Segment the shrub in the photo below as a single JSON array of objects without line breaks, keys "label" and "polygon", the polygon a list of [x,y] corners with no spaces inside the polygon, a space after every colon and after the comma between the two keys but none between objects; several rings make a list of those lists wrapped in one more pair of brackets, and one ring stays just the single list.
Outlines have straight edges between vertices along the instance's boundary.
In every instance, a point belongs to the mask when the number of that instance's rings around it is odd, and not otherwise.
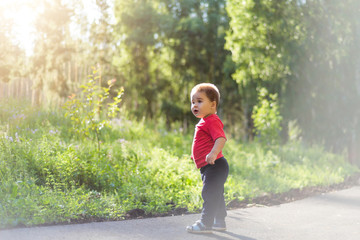
[{"label": "shrub", "polygon": [[80,86],[83,90],[81,95],[74,94],[69,96],[69,100],[65,103],[64,108],[66,111],[65,116],[70,118],[73,128],[68,129],[77,136],[79,140],[84,140],[86,137],[96,141],[98,149],[100,151],[101,132],[102,128],[110,126],[110,120],[115,117],[120,110],[119,105],[124,89],[120,87],[120,89],[115,97],[110,98],[110,90],[114,83],[115,83],[113,79],[108,82],[108,87],[100,87],[98,81],[101,77],[97,70],[93,69],[93,73],[89,76],[89,80],[86,85]]},{"label": "shrub", "polygon": [[253,120],[254,120],[255,132],[257,136],[260,141],[269,145],[274,144],[278,144],[280,139],[279,134],[281,130],[281,125],[282,118],[280,114],[278,105],[277,94],[269,94],[265,88],[263,88],[259,91],[258,100],[258,104],[254,108],[252,116]]},{"label": "shrub", "polygon": [[[67,135],[72,126],[70,121],[65,121],[61,111],[56,112],[37,109],[24,111],[23,121],[7,121],[1,128],[3,132],[0,136],[0,228],[18,226],[27,226],[67,222],[99,220],[115,220],[123,218],[131,209],[141,209],[150,214],[159,214],[181,207],[193,212],[199,210],[202,204],[200,175],[189,156],[192,142],[192,135],[182,135],[179,130],[168,131],[162,124],[149,123],[144,121],[137,122],[126,119],[115,119],[111,121],[112,127],[102,132],[103,142],[99,150],[96,144],[90,144],[95,140],[90,138],[76,139]],[[344,178],[359,170],[345,162],[343,156],[327,153],[320,146],[306,147],[299,142],[292,141],[282,146],[276,145],[264,146],[258,142],[245,144],[229,139],[223,151],[230,164],[230,175],[225,186],[226,201],[249,199],[269,193],[285,192],[290,189],[316,185],[326,185],[341,182]],[[6,113],[1,116],[6,119],[12,114]],[[17,112],[23,111],[19,108]]]}]

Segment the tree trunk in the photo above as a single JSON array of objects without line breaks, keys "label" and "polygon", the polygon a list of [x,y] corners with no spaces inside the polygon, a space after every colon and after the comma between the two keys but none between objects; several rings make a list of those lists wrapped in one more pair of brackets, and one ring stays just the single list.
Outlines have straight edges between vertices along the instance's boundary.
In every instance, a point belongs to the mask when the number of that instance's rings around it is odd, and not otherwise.
[{"label": "tree trunk", "polygon": [[35,88],[34,88],[32,92],[32,106],[39,106],[40,104],[40,93],[41,93],[39,89]]}]

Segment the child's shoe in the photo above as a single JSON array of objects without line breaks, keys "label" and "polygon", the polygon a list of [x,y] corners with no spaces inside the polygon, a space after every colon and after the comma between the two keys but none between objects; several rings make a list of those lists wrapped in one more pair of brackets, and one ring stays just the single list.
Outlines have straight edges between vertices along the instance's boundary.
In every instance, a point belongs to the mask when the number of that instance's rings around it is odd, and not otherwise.
[{"label": "child's shoe", "polygon": [[215,218],[214,223],[214,224],[212,228],[212,229],[216,231],[226,231],[226,225],[225,220],[216,220]]},{"label": "child's shoe", "polygon": [[212,233],[212,229],[208,227],[207,227],[199,220],[195,222],[196,223],[190,226],[187,226],[186,230],[188,231],[186,232],[193,233],[200,233],[198,234],[207,233]]}]

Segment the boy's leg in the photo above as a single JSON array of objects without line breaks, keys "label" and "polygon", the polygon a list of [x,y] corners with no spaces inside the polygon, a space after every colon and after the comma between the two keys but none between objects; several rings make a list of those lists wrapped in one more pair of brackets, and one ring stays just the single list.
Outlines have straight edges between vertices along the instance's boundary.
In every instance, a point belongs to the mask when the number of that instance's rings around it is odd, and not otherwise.
[{"label": "boy's leg", "polygon": [[217,222],[225,221],[225,217],[227,216],[226,206],[224,196],[224,185],[227,179],[229,171],[229,167],[226,160],[226,163],[224,167],[224,171],[225,175],[223,180],[224,184],[222,184],[221,190],[221,196],[220,200],[216,209],[217,209],[215,213],[215,220],[217,220]]},{"label": "boy's leg", "polygon": [[225,203],[223,193],[224,195],[224,184],[227,178],[229,168],[227,162],[225,158],[221,158],[216,160],[214,165],[208,165],[201,169],[203,184],[202,196],[204,201],[203,206],[201,221],[203,223],[208,227],[212,226],[216,215],[224,219],[226,215]]},{"label": "boy's leg", "polygon": [[222,194],[217,206],[215,214],[215,219],[219,221],[224,221],[224,220],[227,215],[226,206],[224,196],[224,185],[222,188]]}]

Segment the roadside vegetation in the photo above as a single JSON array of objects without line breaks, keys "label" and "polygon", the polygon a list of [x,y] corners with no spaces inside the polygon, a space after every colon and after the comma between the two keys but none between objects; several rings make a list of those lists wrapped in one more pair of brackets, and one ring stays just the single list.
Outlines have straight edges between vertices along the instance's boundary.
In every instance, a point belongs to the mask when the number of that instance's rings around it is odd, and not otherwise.
[{"label": "roadside vegetation", "polygon": [[309,189],[340,183],[359,171],[360,161],[360,111],[358,105],[360,101],[359,67],[360,63],[360,24],[359,17],[360,1],[280,0],[276,1],[240,0],[155,0],[147,1],[129,0],[29,0],[0,1],[0,228],[95,221],[117,220],[142,216],[157,216],[199,211],[201,207],[201,181],[199,172],[190,158],[190,152],[195,120],[189,108],[189,97],[192,87],[201,82],[211,82],[219,88],[222,96],[218,111],[223,122],[228,139],[224,153],[230,164],[230,173],[226,186],[226,201],[229,207],[254,202],[263,197],[286,194],[292,189]]},{"label": "roadside vegetation", "polygon": [[[197,212],[201,207],[201,178],[190,157],[192,133],[183,133],[181,128],[167,129],[164,121],[151,122],[130,120],[125,110],[117,109],[119,118],[109,118],[105,125],[100,119],[93,122],[90,129],[86,127],[89,123],[79,121],[79,126],[74,127],[75,116],[69,116],[69,104],[77,99],[73,96],[67,103],[68,107],[55,110],[31,107],[23,103],[8,101],[0,102],[0,177],[1,181],[0,194],[0,228],[89,221],[119,220],[124,219],[130,211],[136,209],[148,214],[163,214],[179,209],[183,212]],[[271,193],[282,193],[294,188],[335,184],[341,182],[347,177],[359,170],[346,162],[344,156],[328,153],[320,146],[306,146],[299,141],[290,141],[284,145],[263,143],[259,141],[244,143],[231,137],[226,145],[224,152],[230,163],[230,174],[226,187],[226,201],[239,200],[248,200]],[[80,111],[86,104],[74,106]],[[97,109],[96,102],[92,102],[92,109]],[[86,118],[83,114],[78,120]]]}]

